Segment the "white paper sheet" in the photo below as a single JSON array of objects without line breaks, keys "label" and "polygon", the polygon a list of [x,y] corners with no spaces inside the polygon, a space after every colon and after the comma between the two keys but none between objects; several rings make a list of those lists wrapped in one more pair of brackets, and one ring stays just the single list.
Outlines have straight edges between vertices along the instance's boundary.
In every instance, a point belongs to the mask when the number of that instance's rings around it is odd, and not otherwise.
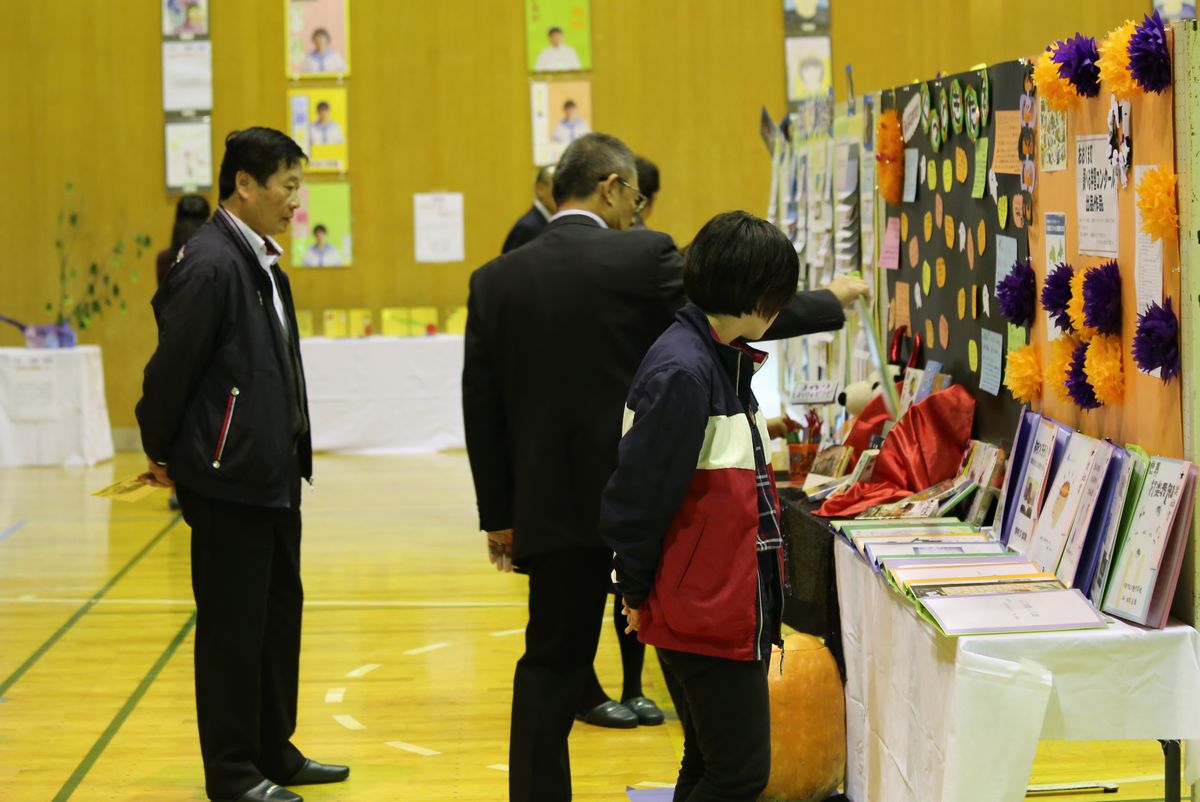
[{"label": "white paper sheet", "polygon": [[166,184],[168,188],[192,191],[202,187],[212,187],[213,175],[210,117],[191,120],[168,121],[165,125],[166,151]]},{"label": "white paper sheet", "polygon": [[1077,216],[1079,251],[1086,254],[1116,258],[1118,254],[1118,203],[1117,198],[1118,178],[1107,157],[1108,139],[1106,135],[1076,136],[1076,164]]},{"label": "white paper sheet", "polygon": [[[1163,289],[1163,244],[1161,240],[1156,240],[1142,231],[1142,216],[1139,207],[1134,203],[1135,215],[1136,247],[1135,264],[1135,282],[1137,313],[1142,313],[1152,303],[1162,303]],[[1155,165],[1135,165],[1134,170],[1134,185],[1139,186],[1145,174],[1155,169]]]},{"label": "white paper sheet", "polygon": [[414,228],[415,256],[417,262],[438,263],[463,262],[465,257],[463,194],[456,192],[444,193],[414,193]]},{"label": "white paper sheet", "polygon": [[164,41],[162,47],[163,107],[165,111],[184,111],[211,110],[213,103],[212,51],[210,40],[194,40],[190,41]]}]

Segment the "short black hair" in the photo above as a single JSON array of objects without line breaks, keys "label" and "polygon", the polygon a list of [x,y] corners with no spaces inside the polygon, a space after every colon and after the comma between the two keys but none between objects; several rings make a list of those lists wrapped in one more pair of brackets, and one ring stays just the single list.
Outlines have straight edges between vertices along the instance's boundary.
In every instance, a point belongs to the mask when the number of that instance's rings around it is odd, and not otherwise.
[{"label": "short black hair", "polygon": [[321,35],[325,36],[328,41],[332,42],[332,38],[328,30],[323,27],[317,27],[311,35],[310,41],[315,41],[318,36]]},{"label": "short black hair", "polygon": [[269,178],[281,168],[288,168],[307,161],[307,156],[296,142],[280,131],[264,127],[252,127],[239,131],[233,131],[227,136],[219,176],[219,196],[223,201],[233,195],[236,187],[236,176],[239,171],[246,171],[261,185],[265,186]]},{"label": "short black hair", "polygon": [[799,274],[799,260],[792,242],[776,226],[743,210],[718,214],[704,225],[686,251],[684,271],[684,287],[689,299],[709,314],[737,316],[754,313],[769,317],[781,311],[796,293]]},{"label": "short black hair", "polygon": [[561,206],[566,201],[587,198],[596,191],[598,183],[614,173],[626,180],[634,179],[636,172],[633,153],[621,140],[611,135],[592,132],[575,139],[566,148],[557,166],[554,177],[553,194],[556,203]]},{"label": "short black hair", "polygon": [[563,34],[563,30],[558,26],[552,26],[548,32],[548,36],[552,36],[555,33]]},{"label": "short black hair", "polygon": [[317,224],[313,229],[313,234],[322,233],[328,234],[326,226],[322,224]]},{"label": "short black hair", "polygon": [[639,191],[648,199],[654,199],[660,188],[660,179],[658,167],[651,161],[641,156],[636,156],[635,164],[639,182]]},{"label": "short black hair", "polygon": [[574,100],[568,98],[563,105],[563,110],[570,108],[576,108],[576,104]]},{"label": "short black hair", "polygon": [[323,109],[330,110],[330,104],[326,101],[319,101],[316,107],[316,110],[319,111]]}]

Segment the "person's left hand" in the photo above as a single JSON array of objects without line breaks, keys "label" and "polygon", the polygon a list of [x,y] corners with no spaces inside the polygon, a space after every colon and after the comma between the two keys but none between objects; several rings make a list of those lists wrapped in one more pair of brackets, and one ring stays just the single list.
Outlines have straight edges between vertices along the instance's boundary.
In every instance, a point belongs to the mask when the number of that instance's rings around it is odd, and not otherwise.
[{"label": "person's left hand", "polygon": [[627,619],[627,625],[624,631],[627,635],[638,631],[640,627],[640,610],[636,608],[630,608],[623,598],[622,601],[623,613]]},{"label": "person's left hand", "polygon": [[496,566],[497,571],[504,572],[511,572],[513,568],[512,557],[513,529],[507,529],[487,533],[490,562]]},{"label": "person's left hand", "polygon": [[788,433],[800,430],[800,424],[786,415],[768,419],[767,424],[768,433],[771,439],[785,437]]},{"label": "person's left hand", "polygon": [[170,489],[174,488],[174,483],[168,476],[166,466],[160,466],[147,456],[148,472],[139,475],[138,479],[143,483],[151,486]]}]

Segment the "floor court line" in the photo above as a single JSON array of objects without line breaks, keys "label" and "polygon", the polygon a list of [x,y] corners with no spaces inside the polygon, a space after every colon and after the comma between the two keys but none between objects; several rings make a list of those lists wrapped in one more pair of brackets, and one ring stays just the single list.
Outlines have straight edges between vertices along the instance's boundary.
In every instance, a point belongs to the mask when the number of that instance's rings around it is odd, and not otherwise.
[{"label": "floor court line", "polygon": [[344,714],[333,715],[334,720],[347,729],[352,730],[365,730],[367,727],[352,716]]},{"label": "floor court line", "polygon": [[373,671],[381,667],[382,664],[371,663],[369,664],[365,664],[347,673],[345,677],[354,678],[360,678]]},{"label": "floor court line", "polygon": [[437,756],[443,754],[440,752],[400,741],[392,741],[385,744],[391,747],[423,756]]},{"label": "floor court line", "polygon": [[524,633],[527,629],[524,627],[489,633],[490,637],[504,637]]},{"label": "floor court line", "polygon": [[404,651],[403,655],[413,656],[425,654],[447,648],[449,648],[452,644],[448,642],[440,642]]},{"label": "floor court line", "polygon": [[144,546],[98,591],[87,599],[83,600],[77,611],[65,622],[8,677],[0,685],[0,698],[31,668],[98,602],[180,521],[182,516],[178,514]]},{"label": "floor court line", "polygon": [[196,621],[196,614],[192,613],[184,624],[97,740],[56,795],[51,802],[64,802],[70,798],[108,745],[193,628]]},{"label": "floor court line", "polygon": [[0,531],[0,542],[2,542],[22,529],[29,521],[23,519]]},{"label": "floor court line", "polygon": [[324,700],[326,704],[341,704],[344,700],[345,688],[331,688],[326,693]]}]

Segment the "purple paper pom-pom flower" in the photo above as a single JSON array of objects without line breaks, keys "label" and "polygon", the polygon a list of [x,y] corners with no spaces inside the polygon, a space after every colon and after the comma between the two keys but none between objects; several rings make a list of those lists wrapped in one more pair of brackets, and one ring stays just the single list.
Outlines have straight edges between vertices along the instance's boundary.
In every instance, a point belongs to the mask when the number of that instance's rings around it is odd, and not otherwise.
[{"label": "purple paper pom-pom flower", "polygon": [[1087,379],[1084,368],[1087,347],[1087,343],[1080,343],[1076,348],[1067,371],[1065,384],[1068,394],[1077,406],[1086,410],[1095,409],[1102,405],[1095,395],[1094,390]]},{"label": "purple paper pom-pom flower", "polygon": [[1121,279],[1117,262],[1109,261],[1087,272],[1083,282],[1083,308],[1085,325],[1097,328],[1102,334],[1119,334],[1121,327]]},{"label": "purple paper pom-pom flower", "polygon": [[1099,57],[1097,45],[1094,38],[1077,33],[1074,37],[1058,42],[1051,58],[1059,67],[1059,75],[1070,82],[1081,96],[1091,98],[1097,97],[1100,89],[1100,76],[1097,64]]},{"label": "purple paper pom-pom flower", "polygon": [[1000,313],[1009,322],[1017,326],[1028,326],[1032,324],[1036,303],[1036,278],[1029,260],[1019,260],[1013,265],[1010,273],[996,285],[996,291]]},{"label": "purple paper pom-pom flower", "polygon": [[1074,270],[1071,265],[1064,263],[1059,263],[1047,276],[1042,289],[1041,298],[1042,307],[1052,316],[1054,324],[1065,333],[1069,333],[1073,330],[1067,308],[1072,295],[1071,282]]},{"label": "purple paper pom-pom flower", "polygon": [[1157,8],[1152,15],[1146,15],[1144,21],[1136,26],[1135,31],[1131,38],[1128,51],[1130,70],[1134,80],[1145,92],[1160,93],[1171,85],[1172,75],[1171,62],[1166,40],[1165,27]]},{"label": "purple paper pom-pom flower", "polygon": [[1161,368],[1161,378],[1165,383],[1180,375],[1180,356],[1178,338],[1179,325],[1172,308],[1171,300],[1168,296],[1162,305],[1151,303],[1144,312],[1140,315],[1132,346],[1133,357],[1139,369],[1148,372]]}]

